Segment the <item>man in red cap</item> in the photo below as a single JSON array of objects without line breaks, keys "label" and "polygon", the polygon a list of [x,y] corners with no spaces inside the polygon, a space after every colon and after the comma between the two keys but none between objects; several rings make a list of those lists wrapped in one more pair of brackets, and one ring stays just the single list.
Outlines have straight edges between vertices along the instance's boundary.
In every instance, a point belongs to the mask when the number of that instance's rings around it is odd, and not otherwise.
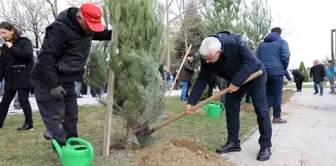
[{"label": "man in red cap", "polygon": [[84,69],[90,50],[92,40],[111,40],[112,31],[105,29],[102,23],[102,11],[96,5],[89,3],[85,3],[79,8],[71,7],[61,12],[53,23],[47,27],[43,43],[38,55],[38,60],[31,72],[31,77],[35,90],[35,95],[39,110],[47,130],[44,135],[48,140],[51,137],[56,140],[61,146],[65,145],[67,139],[73,137],[78,137],[77,130],[78,115],[77,94],[76,96],[74,81],[79,79],[83,75]]}]

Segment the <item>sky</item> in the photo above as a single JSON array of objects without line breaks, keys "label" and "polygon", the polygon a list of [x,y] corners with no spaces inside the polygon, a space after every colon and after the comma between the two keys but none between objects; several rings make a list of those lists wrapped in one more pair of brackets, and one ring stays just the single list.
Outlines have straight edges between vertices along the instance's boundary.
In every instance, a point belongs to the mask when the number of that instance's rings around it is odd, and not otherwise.
[{"label": "sky", "polygon": [[[288,34],[283,34],[283,38],[288,42],[290,48],[291,54],[289,68],[298,68],[301,61],[304,62],[306,67],[311,66],[313,61],[317,59],[321,61],[327,56],[331,57],[331,29],[336,29],[336,15],[332,12],[336,7],[336,0],[318,0],[320,1],[312,0],[267,0],[274,17],[273,26],[277,26],[282,28],[284,32],[292,32]],[[60,11],[67,8],[66,0],[59,0]],[[166,0],[159,0],[164,4]]]}]

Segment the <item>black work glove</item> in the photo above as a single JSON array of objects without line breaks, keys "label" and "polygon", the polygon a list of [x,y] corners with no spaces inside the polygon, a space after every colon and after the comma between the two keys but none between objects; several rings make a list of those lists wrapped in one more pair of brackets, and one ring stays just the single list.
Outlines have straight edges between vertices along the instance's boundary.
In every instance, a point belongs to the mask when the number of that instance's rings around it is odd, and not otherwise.
[{"label": "black work glove", "polygon": [[64,98],[66,95],[66,93],[63,87],[62,86],[58,86],[50,90],[50,93],[53,99],[59,101],[64,100]]}]

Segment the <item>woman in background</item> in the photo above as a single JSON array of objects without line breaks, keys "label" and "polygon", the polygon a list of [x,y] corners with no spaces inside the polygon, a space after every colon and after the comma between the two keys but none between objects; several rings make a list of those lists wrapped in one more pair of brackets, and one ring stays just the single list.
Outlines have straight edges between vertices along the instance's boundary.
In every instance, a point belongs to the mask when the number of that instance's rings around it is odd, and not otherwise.
[{"label": "woman in background", "polygon": [[25,123],[20,127],[16,129],[20,131],[23,130],[28,130],[33,128],[32,109],[29,101],[29,97],[30,89],[32,86],[30,82],[30,73],[34,62],[33,57],[33,47],[31,42],[27,37],[22,37],[20,32],[9,22],[2,22],[0,25],[0,33],[2,37],[5,41],[1,48],[2,55],[0,57],[0,80],[5,79],[5,91],[4,95],[0,104],[0,128],[2,128],[5,119],[7,115],[10,104],[15,96],[16,92],[18,92],[18,97],[19,101],[24,113],[25,117]]}]

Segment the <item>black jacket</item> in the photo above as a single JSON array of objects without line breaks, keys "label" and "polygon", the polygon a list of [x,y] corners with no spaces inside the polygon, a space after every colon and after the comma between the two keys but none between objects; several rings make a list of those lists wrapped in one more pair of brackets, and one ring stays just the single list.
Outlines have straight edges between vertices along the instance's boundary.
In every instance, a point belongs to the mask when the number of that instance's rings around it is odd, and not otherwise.
[{"label": "black jacket", "polygon": [[5,79],[5,90],[15,90],[23,88],[28,88],[32,87],[30,80],[30,73],[34,63],[33,54],[33,47],[31,41],[26,38],[22,37],[14,42],[12,47],[8,48],[5,44],[1,47],[0,66],[0,80]]},{"label": "black jacket", "polygon": [[319,65],[313,66],[310,71],[310,77],[314,79],[312,80],[315,82],[323,82],[325,77],[326,77],[326,71],[324,65],[320,64]]},{"label": "black jacket", "polygon": [[222,32],[211,36],[213,36],[219,39],[222,45],[222,50],[223,52],[220,56],[217,62],[210,64],[206,63],[204,59],[201,59],[201,70],[189,98],[188,104],[195,105],[198,101],[205,87],[209,80],[212,73],[227,80],[231,83],[239,87],[243,84],[243,83],[250,75],[254,73],[259,69],[265,70],[264,66],[261,63],[253,53],[245,42],[239,36],[230,34],[229,32]]},{"label": "black jacket", "polygon": [[192,62],[188,60],[184,63],[184,64],[181,70],[180,75],[179,77],[181,81],[190,81],[193,74],[194,73],[193,62]]},{"label": "black jacket", "polygon": [[112,32],[113,31],[107,30],[97,33],[85,33],[76,19],[76,14],[79,9],[77,8],[70,8],[65,10],[59,14],[54,22],[46,28],[46,32],[44,40],[38,56],[38,60],[32,71],[31,76],[33,78],[39,80],[43,83],[50,89],[63,84],[72,83],[80,78],[84,70],[84,66],[89,55],[91,47],[92,40],[111,40]]},{"label": "black jacket", "polygon": [[300,79],[304,79],[305,77],[303,73],[298,69],[294,69],[292,72],[292,74],[294,78],[294,80]]}]

